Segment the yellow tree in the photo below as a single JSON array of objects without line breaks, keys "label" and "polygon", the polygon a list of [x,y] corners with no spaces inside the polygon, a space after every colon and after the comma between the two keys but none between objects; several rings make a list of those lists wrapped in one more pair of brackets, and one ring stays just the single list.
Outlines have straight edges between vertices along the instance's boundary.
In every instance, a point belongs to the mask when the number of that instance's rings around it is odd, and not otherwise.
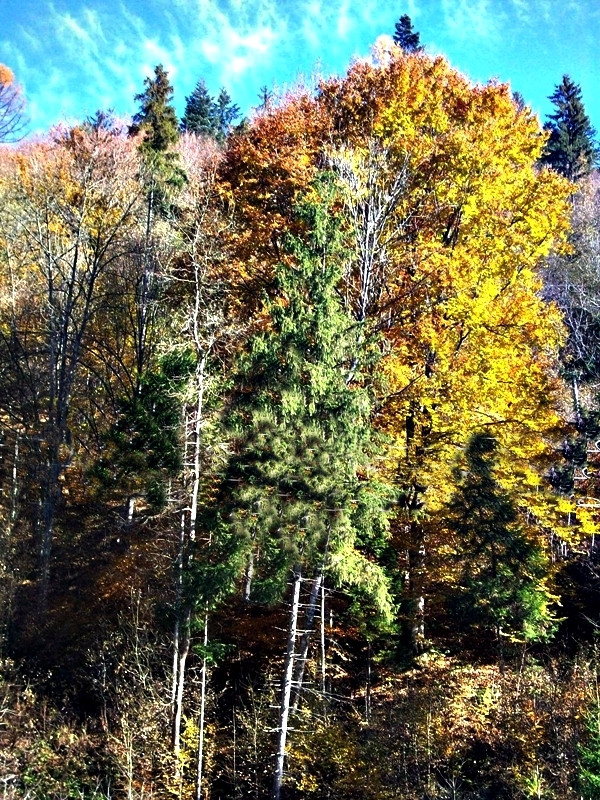
[{"label": "yellow tree", "polygon": [[557,311],[539,298],[538,267],[551,249],[561,247],[566,235],[570,185],[559,176],[537,166],[544,140],[537,120],[527,108],[518,108],[505,84],[473,85],[443,59],[403,52],[387,39],[377,44],[372,59],[355,63],[346,76],[322,83],[315,100],[301,94],[264,113],[230,149],[225,175],[236,199],[240,262],[252,245],[252,257],[244,263],[267,281],[278,255],[277,244],[284,230],[292,228],[293,193],[321,166],[336,172],[355,241],[354,253],[346,265],[340,291],[365,336],[378,329],[386,353],[379,423],[396,441],[388,463],[389,476],[403,488],[404,508],[397,524],[402,548],[408,552],[409,593],[417,610],[413,622],[415,646],[423,635],[423,609],[428,553],[451,547],[439,516],[453,489],[452,469],[458,452],[476,431],[489,431],[498,442],[498,474],[519,508],[538,522],[537,530],[560,522],[563,508],[542,490],[541,463],[551,455],[552,432],[557,427],[555,362],[563,331]]}]

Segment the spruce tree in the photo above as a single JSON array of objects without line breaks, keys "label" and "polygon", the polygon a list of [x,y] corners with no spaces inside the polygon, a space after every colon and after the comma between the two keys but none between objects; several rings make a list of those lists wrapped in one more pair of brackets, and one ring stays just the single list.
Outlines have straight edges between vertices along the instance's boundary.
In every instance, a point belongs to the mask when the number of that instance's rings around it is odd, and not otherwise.
[{"label": "spruce tree", "polygon": [[393,36],[394,42],[406,52],[413,53],[421,52],[423,48],[420,44],[420,34],[414,30],[412,22],[408,14],[403,14],[395,25],[395,32]]},{"label": "spruce tree", "polygon": [[215,106],[216,130],[216,137],[218,141],[224,142],[234,121],[240,116],[240,111],[239,106],[233,103],[230,96],[226,90],[222,88],[216,101]]},{"label": "spruce tree", "polygon": [[[261,559],[263,574],[256,577],[264,599],[275,599],[282,595],[291,567],[298,562],[308,569],[321,568],[324,558],[338,579],[359,584],[370,575],[370,566],[361,558],[358,543],[387,528],[387,511],[383,497],[377,493],[375,482],[357,476],[366,471],[375,446],[370,422],[371,404],[368,390],[348,381],[360,349],[366,349],[355,323],[343,310],[337,291],[345,252],[338,222],[326,202],[303,206],[298,219],[309,231],[305,239],[289,238],[289,257],[278,267],[276,298],[266,302],[271,324],[252,339],[249,352],[242,363],[237,383],[243,387],[227,412],[227,425],[234,433],[235,451],[229,462],[224,490],[225,515],[249,549],[251,536],[262,540]],[[375,570],[371,575],[381,589],[386,580]],[[325,178],[318,189],[326,195],[331,187]]]},{"label": "spruce tree", "polygon": [[273,99],[273,92],[268,89],[267,85],[264,85],[260,88],[258,96],[260,101],[258,108],[262,110],[268,110],[270,106]]},{"label": "spruce tree", "polygon": [[504,641],[519,640],[532,641],[544,639],[552,629],[551,596],[545,583],[547,568],[542,550],[527,536],[511,498],[494,477],[496,441],[486,433],[473,435],[466,449],[466,471],[456,470],[457,490],[449,506],[448,525],[456,537],[456,548],[461,569],[459,605],[465,624],[477,630],[493,632],[502,659]]},{"label": "spruce tree", "polygon": [[549,115],[548,121],[544,127],[550,134],[542,161],[569,179],[576,181],[590,173],[597,160],[597,150],[595,144],[595,132],[586,113],[582,99],[580,86],[574,83],[568,75],[564,75],[562,81],[549,98],[555,106],[555,112]]},{"label": "spruce tree", "polygon": [[141,131],[146,134],[141,148],[144,153],[164,153],[177,141],[178,131],[177,118],[173,102],[173,90],[166,71],[163,66],[159,64],[154,68],[154,78],[145,78],[144,83],[144,91],[136,95],[135,99],[140,105],[140,110],[134,115],[130,129],[130,133],[134,135]]},{"label": "spruce tree", "polygon": [[204,80],[200,80],[196,85],[191,95],[186,98],[186,104],[184,114],[181,121],[181,130],[201,135],[214,137],[218,129],[218,122],[215,103],[213,98],[207,90]]},{"label": "spruce tree", "polygon": [[240,116],[240,109],[236,104],[232,103],[231,98],[225,88],[221,88],[220,92],[216,100],[210,95],[202,79],[197,84],[192,94],[186,98],[186,107],[181,122],[181,130],[214,138],[221,143],[224,142],[234,121]]},{"label": "spruce tree", "polygon": [[[304,238],[289,238],[287,259],[278,266],[276,297],[266,303],[271,323],[254,337],[240,375],[241,389],[228,415],[237,432],[235,453],[229,462],[220,503],[224,521],[251,558],[256,550],[261,554],[254,580],[266,601],[281,600],[291,579],[292,588],[286,651],[284,659],[272,799],[279,800],[283,779],[294,667],[299,658],[297,640],[302,582],[309,581],[317,588],[326,575],[333,583],[353,585],[362,590],[382,616],[390,616],[389,587],[383,569],[367,556],[369,539],[386,534],[388,518],[385,495],[370,477],[370,462],[374,454],[369,392],[350,377],[362,344],[356,324],[344,311],[337,290],[346,256],[337,219],[332,211],[331,184],[324,178],[316,189],[325,201],[308,203],[299,211],[297,222],[307,230]],[[305,634],[313,625],[308,611],[302,624]]]}]

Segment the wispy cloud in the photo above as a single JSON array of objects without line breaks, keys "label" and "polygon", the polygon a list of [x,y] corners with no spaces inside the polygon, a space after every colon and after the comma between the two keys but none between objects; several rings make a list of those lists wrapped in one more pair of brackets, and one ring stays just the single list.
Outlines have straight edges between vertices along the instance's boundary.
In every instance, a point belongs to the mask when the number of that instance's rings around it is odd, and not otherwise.
[{"label": "wispy cloud", "polygon": [[[578,43],[577,58],[587,58],[587,81],[597,72],[597,45],[600,11],[596,0],[480,0],[399,0],[289,0],[21,0],[19,16],[5,21],[0,36],[0,58],[12,66],[30,98],[30,113],[34,127],[44,128],[62,116],[79,119],[97,109],[111,107],[120,115],[136,112],[134,97],[157,63],[163,63],[173,81],[178,112],[182,113],[185,98],[201,78],[215,94],[222,85],[245,110],[256,103],[260,85],[292,84],[297,75],[310,75],[317,64],[323,75],[344,70],[353,57],[366,55],[379,34],[391,34],[401,13],[409,13],[425,45],[433,52],[443,52],[480,80],[495,74],[512,75],[522,63],[521,86],[528,87],[527,79],[540,55],[552,60],[552,69],[567,70],[557,59],[565,61],[564,30]],[[509,52],[509,70],[503,69],[502,54]],[[552,77],[542,96],[548,95],[556,78]],[[582,41],[589,55],[580,55]]]},{"label": "wispy cloud", "polygon": [[460,40],[469,39],[474,39],[482,43],[498,40],[503,13],[489,0],[442,0],[442,7],[446,31],[454,38]]}]

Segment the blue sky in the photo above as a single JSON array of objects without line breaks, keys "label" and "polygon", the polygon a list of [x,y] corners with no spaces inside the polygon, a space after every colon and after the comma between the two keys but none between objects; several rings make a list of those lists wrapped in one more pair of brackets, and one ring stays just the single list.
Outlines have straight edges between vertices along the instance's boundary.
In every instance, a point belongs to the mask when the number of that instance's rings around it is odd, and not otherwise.
[{"label": "blue sky", "polygon": [[163,63],[171,75],[179,114],[198,79],[204,78],[210,91],[216,94],[223,85],[245,112],[257,103],[260,86],[292,86],[301,75],[343,73],[353,57],[364,56],[379,35],[392,32],[401,13],[409,13],[429,52],[446,54],[452,64],[478,83],[497,77],[522,93],[542,119],[551,109],[547,97],[566,72],[582,87],[584,103],[593,124],[600,130],[600,3],[596,0],[320,0],[1,0],[0,61],[11,66],[29,99],[30,130],[41,131],[58,122],[79,120],[99,109],[113,108],[118,115],[129,116],[137,110],[133,98],[157,63]]}]

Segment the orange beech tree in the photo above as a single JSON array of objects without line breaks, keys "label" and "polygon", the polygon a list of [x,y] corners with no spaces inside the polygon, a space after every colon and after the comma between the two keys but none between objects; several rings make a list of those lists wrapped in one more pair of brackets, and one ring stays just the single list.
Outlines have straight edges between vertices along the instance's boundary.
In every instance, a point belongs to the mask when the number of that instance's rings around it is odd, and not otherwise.
[{"label": "orange beech tree", "polygon": [[[407,594],[413,601],[413,641],[417,650],[423,637],[424,599],[433,564],[430,554],[437,554],[436,580],[456,580],[451,564],[461,546],[443,524],[444,507],[453,492],[455,459],[475,432],[487,431],[497,440],[497,476],[520,511],[526,512],[541,543],[548,528],[561,528],[569,503],[544,491],[543,473],[560,420],[556,410],[557,384],[555,364],[563,333],[559,313],[540,299],[539,265],[553,248],[561,248],[566,238],[570,185],[557,174],[537,166],[545,139],[531,110],[516,105],[506,84],[473,85],[442,58],[403,52],[386,38],[377,43],[371,59],[355,63],[344,77],[323,82],[314,98],[302,91],[263,111],[246,131],[233,138],[224,163],[222,191],[235,202],[236,228],[231,247],[245,288],[269,287],[285,230],[299,233],[293,215],[294,201],[320,169],[336,174],[347,225],[355,241],[338,290],[365,337],[377,332],[386,354],[379,377],[381,402],[378,423],[393,439],[385,471],[403,490],[397,525],[397,544],[406,557]],[[580,515],[584,527],[594,523]]]}]

